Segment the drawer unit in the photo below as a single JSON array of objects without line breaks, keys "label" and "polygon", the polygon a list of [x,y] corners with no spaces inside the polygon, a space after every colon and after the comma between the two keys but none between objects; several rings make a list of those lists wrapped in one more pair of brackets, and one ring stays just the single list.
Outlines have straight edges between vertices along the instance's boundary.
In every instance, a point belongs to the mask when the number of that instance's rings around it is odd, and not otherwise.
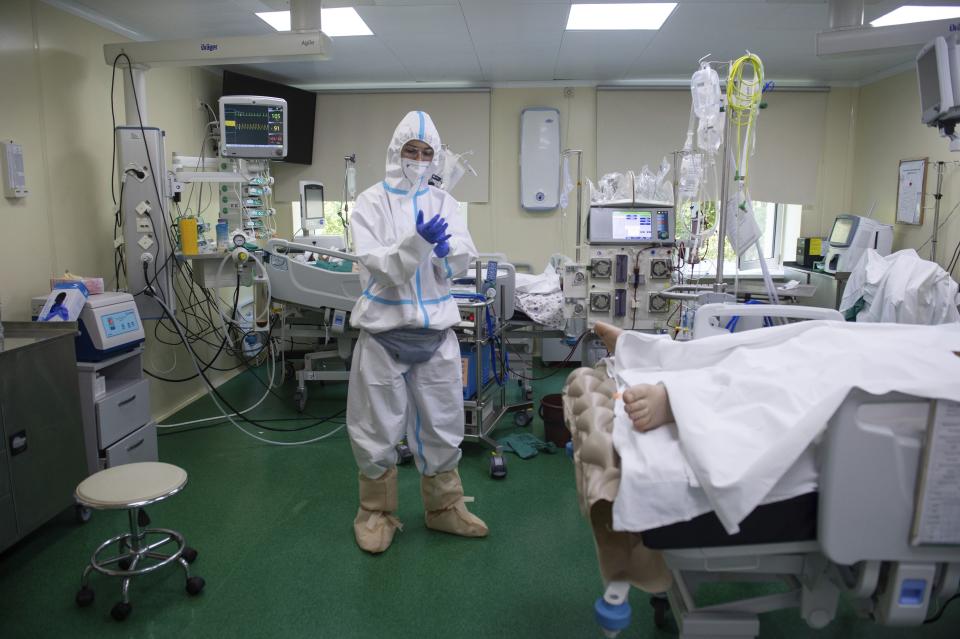
[{"label": "drawer unit", "polygon": [[3,448],[0,448],[0,498],[6,496],[11,493],[10,476],[10,470],[9,461]]},{"label": "drawer unit", "polygon": [[100,448],[105,449],[130,433],[150,422],[150,409],[149,386],[148,380],[144,379],[109,395],[96,402],[97,428]]},{"label": "drawer unit", "polygon": [[158,460],[156,429],[154,423],[149,423],[105,449],[104,453],[107,468],[128,463],[154,461]]}]

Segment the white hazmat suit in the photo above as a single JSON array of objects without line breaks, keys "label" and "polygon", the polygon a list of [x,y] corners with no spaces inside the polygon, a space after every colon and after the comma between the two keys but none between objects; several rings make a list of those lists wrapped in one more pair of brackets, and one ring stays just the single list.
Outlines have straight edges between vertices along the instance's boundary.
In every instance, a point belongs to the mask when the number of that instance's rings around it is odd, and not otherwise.
[{"label": "white hazmat suit", "polygon": [[[428,526],[468,537],[486,535],[484,523],[466,511],[457,468],[464,429],[462,382],[459,343],[451,328],[460,320],[457,304],[450,293],[450,282],[477,258],[477,252],[454,197],[426,183],[436,166],[401,158],[401,148],[413,139],[428,144],[439,157],[440,137],[428,114],[417,111],[408,113],[398,125],[387,150],[385,180],[365,190],[358,198],[350,222],[364,290],[352,311],[351,325],[361,330],[352,361],[348,390],[347,423],[353,452],[360,470],[360,510],[354,525],[359,546],[371,552],[381,552],[388,547],[399,522],[392,514],[396,507],[396,446],[405,435],[420,473]],[[399,329],[425,329],[439,332],[439,347],[422,363],[404,363],[388,351],[374,335]],[[419,212],[426,221],[439,214],[447,224],[449,252],[443,257],[437,257],[437,245],[423,238],[416,229]]]}]

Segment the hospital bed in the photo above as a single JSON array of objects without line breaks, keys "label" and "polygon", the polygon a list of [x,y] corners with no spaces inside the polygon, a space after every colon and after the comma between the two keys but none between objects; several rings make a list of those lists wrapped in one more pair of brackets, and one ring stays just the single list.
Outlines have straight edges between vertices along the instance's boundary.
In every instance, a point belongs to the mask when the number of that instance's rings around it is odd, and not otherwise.
[{"label": "hospital bed", "polygon": [[[667,598],[652,598],[656,624],[663,625],[668,608],[673,613],[682,639],[721,637],[744,639],[759,636],[759,613],[796,607],[810,628],[824,628],[834,617],[841,592],[851,598],[860,613],[888,626],[922,624],[933,613],[931,601],[946,602],[960,588],[960,544],[923,545],[912,544],[920,468],[924,465],[928,425],[935,401],[894,393],[878,396],[852,390],[830,420],[822,442],[813,452],[818,458],[820,490],[758,507],[741,523],[739,533],[729,535],[714,513],[638,533],[615,532],[610,528],[609,507],[617,493],[620,471],[612,445],[604,434],[612,432],[614,382],[603,372],[582,368],[572,375],[565,389],[565,418],[572,429],[581,506],[592,523],[606,591],[595,605],[597,619],[607,636],[614,636],[629,624],[628,593],[632,583],[652,592],[667,589]],[[816,319],[837,311],[813,308],[708,304],[697,309],[694,338],[722,332],[734,316]],[[768,582],[779,586],[775,593],[717,604],[701,605],[702,586],[719,582]],[[954,531],[960,519],[959,485],[950,501],[940,504],[945,518],[954,517]]]},{"label": "hospital bed", "polygon": [[[268,242],[264,262],[270,282],[272,298],[284,304],[280,329],[281,343],[293,346],[298,338],[310,341],[321,340],[330,347],[305,353],[303,369],[294,371],[297,384],[294,399],[300,412],[304,410],[308,396],[307,381],[347,381],[350,373],[344,370],[317,370],[315,366],[337,358],[348,364],[357,332],[349,328],[347,318],[362,290],[359,273],[352,268],[357,258],[343,251],[343,239],[337,236],[311,236],[295,240],[272,239]],[[333,270],[296,258],[310,255],[329,257],[351,266],[349,270]]]},{"label": "hospital bed", "polygon": [[[304,354],[304,369],[293,371],[298,385],[294,398],[300,411],[304,410],[308,394],[307,381],[348,381],[349,370],[317,370],[314,366],[339,357],[348,365],[357,333],[348,327],[348,316],[362,292],[360,275],[353,267],[357,257],[344,251],[343,240],[340,236],[311,236],[293,240],[273,239],[268,242],[264,262],[270,282],[272,298],[284,304],[280,332],[284,344],[294,344],[296,339],[333,342],[333,347]],[[455,328],[465,352],[482,352],[489,338],[498,338],[514,312],[516,268],[501,254],[482,256],[474,269],[455,280],[453,290],[458,297],[462,320]],[[504,392],[490,393],[487,383],[469,397],[465,397],[467,440],[484,442],[497,449],[496,441],[488,436],[502,415],[513,411],[517,424],[524,425],[532,421],[530,401],[508,404]],[[467,295],[482,292],[489,262],[497,262],[496,297],[492,304],[477,304],[476,299],[463,299]],[[324,262],[308,262],[305,258],[311,255],[338,260],[340,265],[349,265],[350,269],[330,270]],[[485,316],[487,305],[491,310],[495,335],[485,336],[474,326],[482,325],[486,330]],[[485,358],[472,357],[478,370],[473,379],[482,380],[490,368]],[[502,360],[496,369],[506,370],[506,357],[501,353]]]}]

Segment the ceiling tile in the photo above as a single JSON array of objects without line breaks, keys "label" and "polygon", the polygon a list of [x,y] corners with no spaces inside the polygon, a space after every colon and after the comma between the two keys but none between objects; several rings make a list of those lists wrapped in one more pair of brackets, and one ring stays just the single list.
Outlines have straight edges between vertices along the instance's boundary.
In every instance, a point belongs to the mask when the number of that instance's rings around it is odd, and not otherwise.
[{"label": "ceiling tile", "polygon": [[[827,29],[828,11],[825,0],[683,0],[659,32],[564,32],[570,0],[353,0],[360,14],[376,34],[368,38],[334,38],[331,61],[266,65],[261,70],[290,83],[383,84],[393,82],[533,82],[560,79],[606,82],[618,80],[689,77],[701,55],[709,53],[716,59],[730,59],[750,48],[764,59],[769,77],[782,80],[855,81],[911,61],[912,54],[891,53],[859,58],[817,59],[814,50],[816,32]],[[289,0],[61,0],[154,40],[271,33],[270,27],[255,17],[254,12],[289,7]],[[902,4],[896,0],[867,0],[865,13],[868,21]],[[351,5],[350,0],[329,0],[339,6]],[[946,0],[923,0],[929,4],[945,4]]]},{"label": "ceiling tile", "polygon": [[630,65],[631,61],[640,55],[654,39],[655,31],[622,31],[600,32],[572,31],[564,34],[554,73],[555,79],[610,81],[621,78]]},{"label": "ceiling tile", "polygon": [[482,72],[460,6],[357,7],[358,12],[378,38],[419,81],[483,80]]}]

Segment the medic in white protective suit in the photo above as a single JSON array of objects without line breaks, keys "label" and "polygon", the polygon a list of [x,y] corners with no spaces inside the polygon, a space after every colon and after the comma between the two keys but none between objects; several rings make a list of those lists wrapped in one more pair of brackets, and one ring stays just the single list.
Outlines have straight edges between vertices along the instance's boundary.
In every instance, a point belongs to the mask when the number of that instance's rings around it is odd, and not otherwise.
[{"label": "medic in white protective suit", "polygon": [[484,522],[466,510],[458,469],[464,422],[459,342],[451,328],[461,317],[450,291],[451,278],[465,271],[478,255],[454,197],[426,183],[435,168],[434,160],[441,147],[440,137],[429,115],[418,111],[408,113],[397,127],[387,151],[385,180],[365,190],[358,198],[350,222],[364,290],[352,311],[351,324],[360,330],[350,373],[346,419],[353,451],[359,468],[360,506],[353,526],[359,547],[375,554],[387,550],[400,523],[394,514],[397,508],[397,444],[406,436],[421,475],[421,487],[428,528],[470,537],[484,537],[489,532]]}]

